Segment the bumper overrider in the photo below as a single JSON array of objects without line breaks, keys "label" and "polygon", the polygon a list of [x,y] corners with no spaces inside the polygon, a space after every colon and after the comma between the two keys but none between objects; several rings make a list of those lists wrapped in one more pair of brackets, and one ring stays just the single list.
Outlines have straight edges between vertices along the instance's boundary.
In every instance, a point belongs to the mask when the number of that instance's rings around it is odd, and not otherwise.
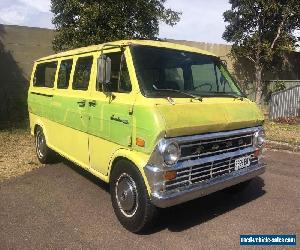
[{"label": "bumper overrider", "polygon": [[[201,156],[189,159],[180,160],[174,164],[169,165],[164,162],[162,151],[162,143],[160,142],[152,154],[148,163],[144,168],[148,183],[151,190],[150,198],[153,204],[158,207],[164,208],[172,206],[198,198],[226,188],[251,179],[265,172],[265,164],[262,162],[261,157],[256,154],[257,158],[249,166],[236,170],[230,170],[231,159],[236,159],[241,156],[248,155],[252,155],[262,150],[262,145],[258,148],[255,144],[255,137],[262,128],[260,127],[255,127],[244,129],[226,132],[212,133],[204,135],[184,137],[168,139],[168,143],[176,141],[179,146],[188,141],[199,141],[212,140],[220,138],[224,138],[228,141],[226,138],[235,138],[241,135],[241,138],[245,138],[245,134],[253,134],[253,141],[251,138],[251,145],[245,146],[229,152],[225,150],[220,153],[201,157]],[[211,172],[211,178],[207,178],[196,182],[190,181],[192,180],[186,181],[187,185],[181,186],[177,186],[171,189],[168,189],[166,183],[168,183],[165,177],[167,172],[174,172],[192,168],[199,165],[198,170],[203,164],[208,166],[214,162],[221,162],[226,159],[230,159],[228,166],[229,170],[219,175],[214,176]],[[163,144],[166,145],[165,138]],[[193,175],[191,171],[189,175]]]}]

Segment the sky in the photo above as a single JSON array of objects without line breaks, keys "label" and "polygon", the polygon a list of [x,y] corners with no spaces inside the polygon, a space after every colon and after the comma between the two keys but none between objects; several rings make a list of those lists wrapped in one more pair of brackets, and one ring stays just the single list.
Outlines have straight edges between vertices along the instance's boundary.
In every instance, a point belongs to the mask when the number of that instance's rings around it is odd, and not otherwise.
[{"label": "sky", "polygon": [[[225,28],[225,24],[222,15],[225,10],[230,9],[230,5],[227,0],[167,0],[166,7],[172,8],[174,10],[182,12],[181,21],[173,27],[163,24],[160,25],[160,32],[159,37],[164,38],[214,43],[226,43],[222,38],[222,34]],[[10,24],[34,27],[51,28],[55,28],[51,22],[52,16],[50,9],[50,0],[0,0],[0,23],[5,24]]]}]

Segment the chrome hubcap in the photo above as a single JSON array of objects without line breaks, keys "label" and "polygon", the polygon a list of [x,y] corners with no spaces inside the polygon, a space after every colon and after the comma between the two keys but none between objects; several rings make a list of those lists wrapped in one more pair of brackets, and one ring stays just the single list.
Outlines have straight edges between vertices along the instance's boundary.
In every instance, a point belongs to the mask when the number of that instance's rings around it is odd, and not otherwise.
[{"label": "chrome hubcap", "polygon": [[38,131],[36,137],[36,141],[37,153],[40,159],[41,158],[44,156],[45,152],[45,139],[43,135],[40,131]]},{"label": "chrome hubcap", "polygon": [[136,185],[132,177],[125,173],[123,173],[118,179],[116,183],[115,191],[116,195],[116,199],[119,207],[122,213],[127,217],[132,217],[135,213],[138,207],[138,194],[137,190]]}]

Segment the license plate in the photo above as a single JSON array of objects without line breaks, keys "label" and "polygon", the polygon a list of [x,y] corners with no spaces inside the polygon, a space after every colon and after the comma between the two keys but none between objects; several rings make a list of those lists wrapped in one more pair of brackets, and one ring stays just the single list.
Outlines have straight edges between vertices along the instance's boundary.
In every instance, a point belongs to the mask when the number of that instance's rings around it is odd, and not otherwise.
[{"label": "license plate", "polygon": [[251,160],[250,156],[244,156],[246,157],[242,157],[235,160],[235,170],[243,169],[244,168],[250,166],[251,162]]}]

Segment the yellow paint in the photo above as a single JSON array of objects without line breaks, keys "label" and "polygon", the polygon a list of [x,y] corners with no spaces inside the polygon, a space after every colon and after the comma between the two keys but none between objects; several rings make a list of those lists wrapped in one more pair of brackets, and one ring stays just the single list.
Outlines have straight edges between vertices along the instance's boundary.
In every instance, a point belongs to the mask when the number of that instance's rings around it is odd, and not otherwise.
[{"label": "yellow paint", "polygon": [[177,104],[172,106],[169,104],[157,103],[156,107],[158,111],[165,120],[166,132],[166,136],[169,137],[189,135],[230,130],[255,126],[263,122],[264,118],[257,108],[256,104],[248,100],[234,100],[231,98],[215,98],[211,97],[209,98],[203,98],[202,102],[198,101],[191,102],[189,99],[179,98],[174,100]]},{"label": "yellow paint", "polygon": [[[58,62],[58,69],[62,60],[69,59],[74,59],[68,89],[57,89],[58,70],[56,74],[55,82],[53,88],[34,87],[32,83],[34,74],[32,73],[29,91],[29,97],[32,91],[52,96],[51,101],[51,108],[48,107],[48,115],[35,115],[35,104],[29,105],[30,123],[32,135],[36,125],[41,126],[45,134],[48,146],[60,154],[84,168],[104,181],[109,182],[110,171],[115,160],[119,158],[125,158],[134,163],[140,171],[144,179],[149,193],[150,189],[144,173],[144,168],[157,141],[164,136],[171,137],[229,130],[259,125],[263,123],[263,116],[254,103],[246,99],[242,101],[237,99],[217,97],[205,98],[201,101],[188,98],[173,98],[175,105],[171,104],[166,98],[147,98],[141,95],[131,54],[127,45],[134,44],[148,45],[187,51],[215,56],[206,51],[191,47],[164,42],[154,41],[132,41],[111,42],[112,45],[124,45],[127,65],[133,90],[129,93],[114,93],[114,99],[96,90],[96,62],[104,45],[97,45],[68,51],[42,58],[36,61],[33,68],[33,73],[37,64],[54,60]],[[90,55],[94,58],[88,91],[72,91],[72,80],[76,61],[79,57]],[[84,109],[74,110],[71,105],[82,99],[87,101],[96,100],[97,106],[93,109],[87,105]],[[110,123],[110,111],[129,121],[130,127]],[[138,147],[135,143],[137,136],[145,140],[145,147]],[[121,50],[118,48],[110,49],[105,46],[105,53]],[[65,123],[71,126],[61,125]],[[70,100],[64,103],[66,99]]]}]

